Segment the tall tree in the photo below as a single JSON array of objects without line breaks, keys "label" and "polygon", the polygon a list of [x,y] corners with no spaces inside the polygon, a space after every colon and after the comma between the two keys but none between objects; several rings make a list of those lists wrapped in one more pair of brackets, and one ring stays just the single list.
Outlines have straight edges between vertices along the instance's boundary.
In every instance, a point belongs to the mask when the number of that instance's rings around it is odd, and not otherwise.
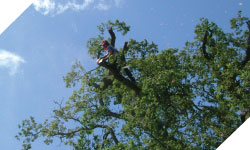
[{"label": "tall tree", "polygon": [[[65,103],[56,103],[59,107],[53,111],[54,116],[43,123],[36,123],[33,117],[19,124],[20,131],[16,137],[23,140],[23,149],[30,149],[33,141],[40,137],[44,137],[46,145],[52,143],[54,138],[58,138],[63,142],[77,150],[88,149],[157,149],[216,149],[239,125],[247,118],[250,104],[249,97],[250,83],[250,68],[249,64],[250,54],[250,21],[239,12],[238,17],[231,19],[232,33],[226,33],[214,23],[202,18],[201,23],[197,25],[195,31],[196,35],[194,41],[186,43],[186,47],[182,50],[172,48],[159,51],[157,45],[146,40],[138,41],[131,39],[119,49],[119,53],[110,57],[108,61],[104,61],[96,69],[86,72],[78,61],[64,79],[67,87],[79,87]],[[124,36],[131,28],[118,20],[97,26],[101,34],[87,42],[89,53],[94,60],[104,55],[99,43],[104,39],[106,28],[110,36],[109,41],[113,47],[116,42],[116,33],[121,32]]]}]

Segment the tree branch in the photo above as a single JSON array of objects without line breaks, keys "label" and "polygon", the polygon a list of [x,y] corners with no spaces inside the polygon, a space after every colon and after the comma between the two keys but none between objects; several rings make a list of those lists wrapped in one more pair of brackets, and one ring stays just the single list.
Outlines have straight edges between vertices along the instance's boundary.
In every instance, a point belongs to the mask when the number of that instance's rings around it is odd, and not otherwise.
[{"label": "tree branch", "polygon": [[203,39],[203,43],[201,49],[204,56],[207,60],[210,60],[210,58],[206,50],[207,40],[207,39],[209,35],[208,36],[209,33],[207,29],[206,31]]},{"label": "tree branch", "polygon": [[115,43],[116,37],[114,32],[113,31],[112,27],[111,26],[108,30],[109,33],[111,37],[111,44],[114,48],[115,47]]},{"label": "tree branch", "polygon": [[77,118],[72,117],[74,116],[70,116],[66,118],[69,119],[70,119],[75,121],[81,124],[83,123]]},{"label": "tree branch", "polygon": [[126,64],[125,53],[128,49],[128,45],[127,47],[128,43],[127,40],[124,44],[123,48],[121,52],[121,61],[125,62],[124,63],[125,66]]},{"label": "tree branch", "polygon": [[106,128],[110,133],[112,137],[112,138],[116,144],[119,144],[119,142],[113,130],[113,129],[106,125],[95,125],[94,127]]},{"label": "tree branch", "polygon": [[[109,116],[120,119],[122,119],[121,116],[123,114],[116,113],[111,111],[107,108],[105,108],[105,112],[104,113]],[[100,105],[103,106],[104,106],[104,103],[102,98],[100,98],[99,101]]]},{"label": "tree branch", "polygon": [[98,128],[103,128],[107,129],[110,133],[112,137],[113,141],[114,139],[115,144],[119,144],[119,142],[113,130],[113,129],[106,125],[97,125],[99,124],[95,125],[92,127],[86,127],[78,128],[70,132],[56,132],[53,134],[51,135],[54,136],[59,136],[57,135],[64,137],[68,137],[74,135],[79,132],[83,130],[92,130]]},{"label": "tree branch", "polygon": [[104,147],[104,142],[107,138],[110,133],[110,131],[106,132],[103,136],[103,142],[101,146],[101,149],[105,148]]},{"label": "tree branch", "polygon": [[124,54],[128,49],[128,45],[127,47],[128,43],[129,42],[125,41],[122,51],[122,56],[124,59],[125,62],[125,54]]},{"label": "tree branch", "polygon": [[123,114],[116,113],[111,111],[107,109],[107,115],[110,116],[117,118],[122,119],[121,116]]},{"label": "tree branch", "polygon": [[104,106],[104,103],[102,98],[99,99],[99,104],[102,106]]},{"label": "tree branch", "polygon": [[70,132],[56,132],[53,134],[51,135],[54,136],[59,136],[57,135],[64,137],[69,137],[75,135],[76,133],[81,131],[82,130],[93,130],[89,128],[82,128],[84,127],[80,128],[74,130]]},{"label": "tree branch", "polygon": [[141,89],[133,82],[129,80],[120,74],[120,70],[119,72],[116,67],[113,65],[109,65],[108,63],[104,62],[100,64],[102,66],[109,70],[114,76],[116,79],[131,89],[135,91],[138,96],[141,91]]},{"label": "tree branch", "polygon": [[[128,43],[127,40],[124,44],[124,46],[121,53],[121,59],[124,63],[124,66],[126,66],[126,61],[124,52],[125,53],[128,49],[128,45],[127,47]],[[131,72],[128,68],[125,68],[123,69],[124,71],[131,81],[135,83],[136,81]]]},{"label": "tree branch", "polygon": [[109,128],[109,130],[113,139],[116,144],[119,144],[119,142],[112,128]]}]

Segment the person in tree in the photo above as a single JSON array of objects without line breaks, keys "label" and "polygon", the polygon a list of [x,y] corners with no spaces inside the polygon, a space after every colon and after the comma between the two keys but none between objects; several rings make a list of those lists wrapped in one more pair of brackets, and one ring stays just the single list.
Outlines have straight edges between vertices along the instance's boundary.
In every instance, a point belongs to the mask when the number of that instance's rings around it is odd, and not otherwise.
[{"label": "person in tree", "polygon": [[[103,50],[108,51],[108,53],[102,57],[98,59],[96,60],[98,61],[96,61],[98,65],[102,63],[104,59],[105,60],[109,58],[109,57],[115,54],[119,53],[119,51],[110,45],[108,41],[106,40],[102,40],[101,44],[100,45],[105,49]],[[124,67],[123,68],[123,69],[127,75],[130,79],[131,81],[135,82],[135,80],[133,76],[129,70],[128,68]],[[123,58],[120,59],[122,60],[126,61],[125,60],[124,56]]]},{"label": "person in tree", "polygon": [[109,56],[113,55],[118,53],[118,50],[112,47],[107,40],[102,40],[101,45],[104,49],[106,51],[108,51],[108,53],[102,57],[98,59],[97,59],[96,63],[97,61],[97,64],[99,64],[105,60],[109,58]]}]

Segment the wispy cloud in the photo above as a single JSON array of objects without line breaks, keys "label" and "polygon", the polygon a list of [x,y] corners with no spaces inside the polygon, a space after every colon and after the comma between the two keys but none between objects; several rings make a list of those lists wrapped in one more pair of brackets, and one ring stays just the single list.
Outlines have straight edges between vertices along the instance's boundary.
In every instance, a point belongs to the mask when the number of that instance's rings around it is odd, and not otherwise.
[{"label": "wispy cloud", "polygon": [[69,9],[76,11],[80,11],[84,10],[88,8],[92,8],[100,10],[108,10],[112,8],[112,6],[116,7],[120,7],[123,5],[124,1],[125,0],[68,0],[65,2],[57,0],[32,0],[34,1],[33,3],[35,10],[36,10],[45,15],[57,15],[62,13]]},{"label": "wispy cloud", "polygon": [[21,63],[25,63],[25,60],[21,57],[13,53],[9,52],[5,50],[0,50],[0,68],[5,68],[9,69],[9,74],[11,75],[15,75],[18,71],[19,67]]},{"label": "wispy cloud", "polygon": [[122,7],[123,3],[124,5],[124,0],[99,0],[95,6],[94,8],[101,10],[108,10],[112,8],[113,6],[118,8]]},{"label": "wispy cloud", "polygon": [[124,3],[124,0],[114,0],[116,8],[117,7],[122,7],[120,6],[124,5],[125,1]]},{"label": "wispy cloud", "polygon": [[54,2],[50,0],[34,0],[33,4],[35,8],[35,10],[36,10],[44,14],[45,15],[46,15],[55,9],[55,2]]},{"label": "wispy cloud", "polygon": [[100,0],[97,4],[97,6],[96,4],[94,8],[101,10],[108,10],[112,8],[112,5],[107,2],[107,0],[106,1],[104,0]]},{"label": "wispy cloud", "polygon": [[60,14],[69,9],[76,10],[78,10],[77,11],[86,9],[90,4],[94,2],[94,0],[83,0],[80,2],[76,2],[76,0],[69,0],[66,2],[65,3],[56,1],[54,0],[34,0],[33,4],[36,10],[40,12],[45,15],[49,15],[48,14],[52,15],[56,15]]}]

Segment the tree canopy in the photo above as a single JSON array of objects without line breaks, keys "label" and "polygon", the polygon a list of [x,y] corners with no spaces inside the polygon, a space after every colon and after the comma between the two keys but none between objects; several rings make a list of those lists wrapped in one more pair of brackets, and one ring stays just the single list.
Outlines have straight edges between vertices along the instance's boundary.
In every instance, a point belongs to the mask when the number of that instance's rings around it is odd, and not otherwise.
[{"label": "tree canopy", "polygon": [[[156,44],[147,40],[139,41],[132,39],[124,42],[124,46],[119,49],[119,53],[110,57],[108,61],[104,61],[94,70],[86,71],[79,61],[72,66],[72,70],[64,78],[67,88],[78,87],[65,103],[56,103],[58,108],[53,111],[53,117],[46,120],[42,123],[37,123],[33,117],[23,121],[19,126],[20,130],[16,138],[23,141],[23,149],[31,149],[31,143],[42,136],[46,144],[51,144],[55,138],[60,139],[64,144],[72,146],[75,150],[107,149],[111,150],[124,149],[130,150],[143,149],[153,150],[174,149],[215,149],[248,117],[250,105],[250,62],[250,20],[239,12],[237,17],[231,19],[231,33],[226,33],[213,22],[203,18],[196,27],[194,40],[186,43],[185,47],[181,50],[172,48],[160,50]],[[124,37],[131,28],[125,23],[117,20],[113,22],[109,21],[98,26],[100,33],[97,37],[91,38],[87,43],[90,55],[94,60],[104,55],[100,43],[105,37],[107,31],[110,36],[109,41],[114,48],[116,41],[116,34],[121,33]],[[131,75],[135,80],[131,80]]]}]

